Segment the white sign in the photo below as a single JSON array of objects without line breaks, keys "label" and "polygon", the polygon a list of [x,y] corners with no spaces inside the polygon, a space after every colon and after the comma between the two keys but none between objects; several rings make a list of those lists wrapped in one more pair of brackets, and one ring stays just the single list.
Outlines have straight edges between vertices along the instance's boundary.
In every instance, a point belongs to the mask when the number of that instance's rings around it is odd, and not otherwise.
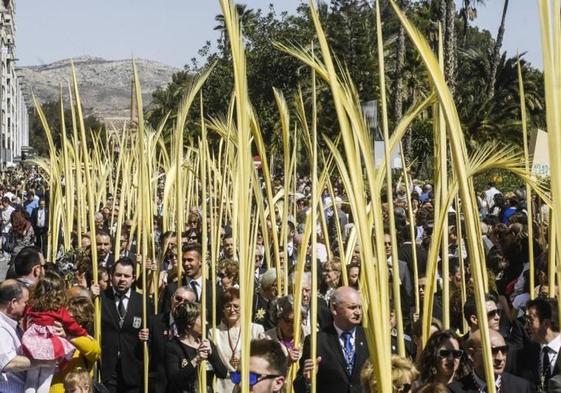
[{"label": "white sign", "polygon": [[531,155],[532,168],[532,172],[535,176],[542,177],[550,176],[550,165],[547,133],[541,129],[537,129],[531,136],[529,146],[529,151]]}]

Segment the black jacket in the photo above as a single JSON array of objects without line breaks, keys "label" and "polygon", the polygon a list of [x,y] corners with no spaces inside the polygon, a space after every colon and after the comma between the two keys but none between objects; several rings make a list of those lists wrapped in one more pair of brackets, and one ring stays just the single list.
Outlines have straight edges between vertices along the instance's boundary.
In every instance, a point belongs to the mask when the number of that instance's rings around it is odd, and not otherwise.
[{"label": "black jacket", "polygon": [[[501,376],[501,382],[500,393],[530,393],[530,385],[526,380],[505,372]],[[454,393],[479,393],[479,388],[471,375],[467,375],[459,381],[454,382],[447,386],[449,390]]]},{"label": "black jacket", "polygon": [[[180,342],[179,338],[173,338],[167,342],[166,349],[166,356],[165,361],[168,384],[166,391],[168,393],[196,392],[198,388],[197,385],[198,369],[192,366],[191,360],[198,354],[196,350]],[[228,373],[227,368],[222,362],[214,344],[211,342],[212,352],[208,361],[212,367],[212,371],[207,369],[207,392],[212,393],[212,388],[213,376],[215,375],[219,378],[226,378]]]},{"label": "black jacket", "polygon": [[[531,385],[532,391],[536,390],[540,380],[540,366],[542,353],[540,344],[530,342],[516,352],[515,373],[516,375],[528,381]],[[551,377],[553,377],[561,374],[561,356],[557,356],[556,362],[553,368]]]},{"label": "black jacket", "polygon": [[[332,324],[328,327],[317,334],[317,356],[322,358],[318,368],[317,379],[317,391],[323,393],[361,393],[362,389],[360,381],[360,373],[369,355],[364,329],[360,326],[356,328],[355,341],[355,358],[353,370],[351,376],[348,375],[346,369],[346,363],[337,332]],[[300,368],[294,383],[296,393],[302,393],[306,392],[306,382],[302,373],[305,359],[310,358],[310,336],[307,336],[304,342],[303,355],[300,361]]]},{"label": "black jacket", "polygon": [[[142,312],[142,296],[132,289],[131,292],[122,326],[119,323],[120,319],[118,313],[112,288],[108,288],[101,295],[101,343],[102,353],[101,372],[102,382],[107,386],[117,383],[123,383],[130,387],[142,386],[143,376],[143,345],[138,336],[143,325]],[[152,321],[153,309],[152,302],[147,300],[148,327],[154,334]]]}]

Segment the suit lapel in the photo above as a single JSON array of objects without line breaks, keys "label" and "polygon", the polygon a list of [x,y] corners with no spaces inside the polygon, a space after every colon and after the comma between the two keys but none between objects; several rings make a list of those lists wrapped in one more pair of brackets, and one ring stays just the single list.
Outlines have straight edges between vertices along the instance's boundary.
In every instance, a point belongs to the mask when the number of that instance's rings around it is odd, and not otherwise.
[{"label": "suit lapel", "polygon": [[117,307],[116,307],[114,294],[112,288],[108,288],[106,292],[106,297],[108,301],[107,307],[111,315],[111,319],[115,322],[115,324],[119,329],[119,324],[120,318],[118,314]]},{"label": "suit lapel", "polygon": [[349,377],[346,371],[347,367],[346,359],[345,359],[342,347],[341,346],[337,332],[332,324],[327,331],[327,336],[329,340],[328,344],[334,353],[337,360],[340,364],[342,368],[343,374]]},{"label": "suit lapel", "polygon": [[361,366],[365,363],[368,357],[368,349],[364,329],[359,326],[356,328],[355,339],[355,360],[353,368],[353,375],[360,374],[361,370]]},{"label": "suit lapel", "polygon": [[131,326],[133,325],[132,320],[134,315],[137,308],[137,304],[138,298],[137,293],[133,290],[131,289],[130,295],[125,315],[125,317],[123,322],[123,326]]}]

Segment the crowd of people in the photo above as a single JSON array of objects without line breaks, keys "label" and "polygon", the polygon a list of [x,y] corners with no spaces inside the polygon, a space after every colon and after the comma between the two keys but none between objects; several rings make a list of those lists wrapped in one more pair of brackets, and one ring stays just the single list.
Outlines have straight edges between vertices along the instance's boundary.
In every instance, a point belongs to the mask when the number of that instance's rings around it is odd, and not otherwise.
[{"label": "crowd of people", "polygon": [[[161,215],[154,216],[154,238],[161,260],[153,261],[139,254],[129,222],[125,222],[120,239],[114,239],[112,203],[101,207],[96,215],[95,239],[85,232],[73,253],[61,253],[58,261],[45,261],[49,219],[49,193],[36,170],[5,172],[1,188],[2,248],[9,271],[0,286],[0,392],[141,392],[144,387],[144,350],[149,352],[148,386],[151,392],[233,392],[241,382],[242,342],[239,263],[232,231],[227,222],[222,229],[216,281],[203,273],[207,261],[202,257],[203,240],[211,238],[202,233],[202,210],[197,205],[191,209],[183,233],[162,232]],[[249,385],[254,392],[280,392],[292,387],[296,393],[309,392],[314,373],[318,392],[378,392],[375,369],[369,360],[368,329],[363,329],[363,300],[361,294],[361,268],[364,263],[357,246],[348,265],[339,258],[353,224],[342,186],[335,180],[332,192],[324,191],[322,201],[326,231],[318,230],[315,261],[311,261],[311,250],[300,250],[305,217],[310,205],[310,180],[301,177],[294,198],[295,212],[289,216],[279,272],[265,250],[265,232],[258,232],[255,254],[255,289],[252,311]],[[405,334],[406,356],[398,356],[396,316],[392,312],[392,384],[394,392],[487,392],[480,326],[470,274],[470,263],[456,210],[449,209],[448,260],[440,259],[429,340],[423,345],[420,313],[415,308],[416,290],[423,308],[428,248],[431,241],[434,215],[432,185],[415,181],[411,190],[399,185],[393,195],[396,224],[401,307]],[[489,288],[485,298],[496,392],[561,392],[561,345],[557,300],[548,293],[547,212],[533,200],[536,216],[528,220],[524,187],[504,194],[490,183],[478,198]],[[528,225],[534,226],[535,287],[530,287]],[[450,281],[449,327],[443,327],[442,281]],[[385,232],[386,259],[391,272],[397,261],[392,261],[392,236],[388,226]],[[317,359],[310,359],[312,320],[317,320]],[[100,342],[94,336],[95,299],[101,303]],[[308,255],[303,275],[295,274],[296,258],[303,251]],[[144,272],[159,276],[144,290],[140,276]],[[318,293],[312,293],[312,264],[318,266]],[[287,273],[289,289],[279,294],[277,281]],[[147,318],[143,318],[142,290],[148,291]],[[414,222],[408,220],[407,192],[411,196]],[[309,312],[313,296],[317,297],[316,319]],[[301,304],[295,304],[294,287],[301,287]],[[289,366],[299,364],[294,379],[289,378]],[[295,331],[301,331],[302,345],[295,344]],[[93,262],[90,250],[95,246],[98,260]],[[443,264],[449,266],[449,277],[443,277]],[[97,281],[93,276],[92,264],[97,264]],[[345,272],[349,285],[342,285]]]}]

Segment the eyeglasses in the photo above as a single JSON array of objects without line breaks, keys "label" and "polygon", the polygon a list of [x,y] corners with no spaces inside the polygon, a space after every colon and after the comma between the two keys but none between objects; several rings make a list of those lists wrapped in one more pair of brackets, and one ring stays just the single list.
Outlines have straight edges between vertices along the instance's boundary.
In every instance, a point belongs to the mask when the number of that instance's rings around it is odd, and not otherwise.
[{"label": "eyeglasses", "polygon": [[495,309],[495,310],[488,311],[487,314],[488,319],[493,318],[497,316],[500,316],[500,311],[499,309]]},{"label": "eyeglasses", "polygon": [[238,310],[240,309],[240,305],[236,304],[225,304],[224,307],[225,309],[229,309]]},{"label": "eyeglasses", "polygon": [[398,387],[394,386],[394,388],[397,392],[404,393],[408,393],[411,391],[412,385],[413,384],[402,384],[402,385]]},{"label": "eyeglasses", "polygon": [[[508,349],[509,349],[508,345],[502,345],[504,346],[500,346],[492,347],[491,349],[492,355],[495,356],[500,352],[504,355],[508,353]],[[474,348],[480,350],[482,346],[478,346]]]},{"label": "eyeglasses", "polygon": [[493,347],[492,346],[491,351],[493,355],[497,355],[500,351],[503,355],[508,353],[508,345],[504,345],[502,346]]},{"label": "eyeglasses", "polygon": [[[275,374],[262,374],[256,373],[249,371],[249,383],[250,387],[252,387],[263,380],[276,378],[282,376]],[[230,379],[235,385],[239,385],[241,382],[242,376],[241,378],[241,373],[236,371],[237,372],[230,372]]]},{"label": "eyeglasses", "polygon": [[447,358],[452,355],[455,359],[458,359],[462,357],[464,352],[462,351],[464,350],[452,350],[442,349],[438,351],[438,356],[442,358]]},{"label": "eyeglasses", "polygon": [[174,297],[176,301],[180,303],[184,302],[188,302],[189,300],[189,299],[181,297],[182,296],[176,296]]}]

